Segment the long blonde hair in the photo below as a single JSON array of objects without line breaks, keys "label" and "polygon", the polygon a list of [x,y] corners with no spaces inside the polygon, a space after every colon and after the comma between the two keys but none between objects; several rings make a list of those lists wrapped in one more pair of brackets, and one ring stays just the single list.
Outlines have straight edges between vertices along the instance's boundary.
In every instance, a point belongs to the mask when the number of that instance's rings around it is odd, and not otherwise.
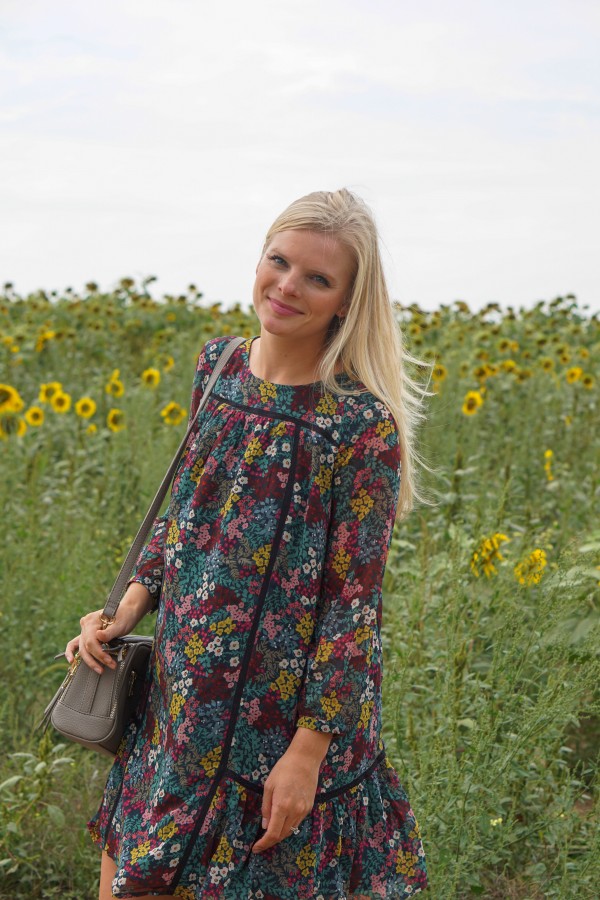
[{"label": "long blonde hair", "polygon": [[425,416],[423,409],[424,398],[431,393],[406,372],[406,363],[428,369],[430,365],[410,355],[405,349],[402,333],[391,304],[382,266],[377,229],[371,211],[363,201],[346,188],[332,192],[320,191],[311,193],[295,201],[279,215],[267,233],[263,253],[275,234],[290,229],[308,230],[331,235],[347,246],[355,256],[356,271],[345,316],[334,319],[327,335],[324,352],[318,368],[318,378],[331,393],[347,394],[356,392],[339,385],[334,373],[340,363],[350,377],[363,383],[370,392],[387,406],[396,423],[401,451],[401,482],[398,506],[398,519],[406,516],[416,501],[430,503],[419,489],[417,482],[417,465],[428,469],[415,447],[416,426]]}]

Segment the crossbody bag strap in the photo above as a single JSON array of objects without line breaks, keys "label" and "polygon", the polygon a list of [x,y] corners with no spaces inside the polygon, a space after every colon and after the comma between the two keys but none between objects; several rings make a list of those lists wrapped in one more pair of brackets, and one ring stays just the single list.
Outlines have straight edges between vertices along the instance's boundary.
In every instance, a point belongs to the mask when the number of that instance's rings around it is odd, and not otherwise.
[{"label": "crossbody bag strap", "polygon": [[247,338],[233,338],[222,352],[211,374],[199,404],[196,414],[190,424],[187,431],[180,444],[153,500],[125,559],[109,595],[102,615],[108,619],[112,619],[115,615],[134,566],[152,525],[161,506],[169,486],[174,476],[183,450],[196,422],[198,416],[206,404],[213,387],[221,371],[233,353]]}]

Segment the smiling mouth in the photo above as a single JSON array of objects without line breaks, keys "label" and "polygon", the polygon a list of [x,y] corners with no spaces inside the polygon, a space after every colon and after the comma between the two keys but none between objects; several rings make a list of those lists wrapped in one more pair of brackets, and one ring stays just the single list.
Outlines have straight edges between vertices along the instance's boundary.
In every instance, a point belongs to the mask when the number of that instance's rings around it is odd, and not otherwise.
[{"label": "smiling mouth", "polygon": [[286,313],[292,314],[296,314],[301,315],[301,312],[274,298],[268,297],[269,300],[276,310],[280,310]]}]

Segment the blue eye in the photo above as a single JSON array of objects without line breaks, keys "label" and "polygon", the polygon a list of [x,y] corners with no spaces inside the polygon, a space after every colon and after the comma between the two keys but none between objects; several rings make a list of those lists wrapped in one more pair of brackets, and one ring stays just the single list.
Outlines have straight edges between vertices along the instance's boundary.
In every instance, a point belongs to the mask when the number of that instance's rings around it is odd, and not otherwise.
[{"label": "blue eye", "polygon": [[280,265],[285,264],[285,260],[280,256],[276,254],[271,254],[273,255],[268,255],[268,259],[274,262],[275,264]]},{"label": "blue eye", "polygon": [[324,286],[329,288],[329,281],[324,276],[320,275],[315,275],[314,278],[319,283]]}]

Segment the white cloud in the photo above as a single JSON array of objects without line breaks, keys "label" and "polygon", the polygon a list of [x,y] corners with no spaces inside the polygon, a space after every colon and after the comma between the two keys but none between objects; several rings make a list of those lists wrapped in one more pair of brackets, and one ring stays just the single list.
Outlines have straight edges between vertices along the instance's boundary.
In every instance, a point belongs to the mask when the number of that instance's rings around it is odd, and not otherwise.
[{"label": "white cloud", "polygon": [[491,299],[525,303],[572,289],[591,304],[600,305],[595,242],[599,188],[596,161],[600,152],[597,46],[600,26],[597,4],[580,0],[473,2],[349,0],[209,4],[190,0],[108,0],[96,8],[65,0],[4,3],[5,34],[0,52],[1,143],[0,206],[4,234],[0,278],[14,280],[20,290],[81,284],[93,277],[107,285],[125,273],[160,275],[159,288],[175,291],[194,280],[211,300],[249,298],[254,266],[264,230],[283,205],[307,190],[349,184],[370,202],[381,225],[394,295],[430,305],[462,296],[477,306]]}]

